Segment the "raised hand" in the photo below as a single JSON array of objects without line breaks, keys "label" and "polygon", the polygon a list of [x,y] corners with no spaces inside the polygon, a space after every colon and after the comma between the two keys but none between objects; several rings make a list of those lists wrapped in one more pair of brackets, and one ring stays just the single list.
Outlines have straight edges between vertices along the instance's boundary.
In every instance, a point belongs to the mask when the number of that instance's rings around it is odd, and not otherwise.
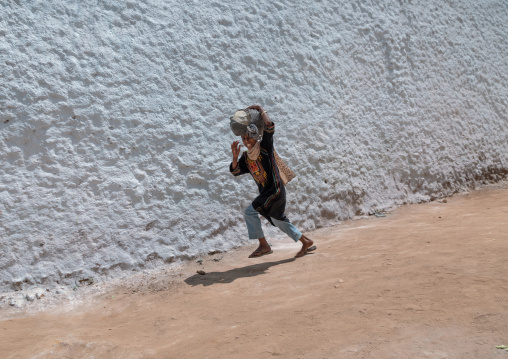
[{"label": "raised hand", "polygon": [[239,141],[234,141],[231,145],[232,154],[233,154],[232,168],[235,169],[238,165],[238,157],[240,153],[240,150],[241,146]]},{"label": "raised hand", "polygon": [[253,105],[246,108],[249,109],[254,109],[260,112],[260,113],[264,111],[261,105]]},{"label": "raised hand", "polygon": [[264,110],[261,105],[254,105],[250,106],[246,109],[254,109],[260,112],[261,117],[264,122],[266,126],[268,126],[272,125],[272,122],[269,116],[268,115],[267,111]]},{"label": "raised hand", "polygon": [[233,153],[233,159],[236,160],[237,160],[239,155],[241,151],[241,146],[239,141],[234,141],[231,145],[232,155]]}]

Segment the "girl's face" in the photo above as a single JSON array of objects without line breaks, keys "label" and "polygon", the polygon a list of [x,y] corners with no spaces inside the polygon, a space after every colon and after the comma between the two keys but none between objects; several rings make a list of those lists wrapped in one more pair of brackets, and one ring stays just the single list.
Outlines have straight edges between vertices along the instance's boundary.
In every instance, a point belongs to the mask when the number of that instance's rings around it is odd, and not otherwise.
[{"label": "girl's face", "polygon": [[243,135],[241,136],[243,144],[247,147],[248,150],[252,149],[255,145],[257,141],[251,138],[247,135]]}]

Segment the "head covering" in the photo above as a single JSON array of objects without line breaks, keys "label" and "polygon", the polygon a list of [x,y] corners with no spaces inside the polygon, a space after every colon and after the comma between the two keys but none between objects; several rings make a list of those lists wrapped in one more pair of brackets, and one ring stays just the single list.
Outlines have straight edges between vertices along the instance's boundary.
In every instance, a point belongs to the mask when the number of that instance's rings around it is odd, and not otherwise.
[{"label": "head covering", "polygon": [[246,134],[251,138],[259,142],[261,138],[261,134],[259,132],[258,128],[253,124],[249,124],[246,129]]},{"label": "head covering", "polygon": [[[248,134],[250,138],[253,138],[260,142],[262,136],[263,130],[263,121],[260,115],[259,111],[253,109],[237,110],[230,118],[230,125],[231,129],[236,136],[241,136],[245,134]],[[254,126],[257,130],[257,135],[254,129]],[[249,125],[250,129],[248,130]]]}]

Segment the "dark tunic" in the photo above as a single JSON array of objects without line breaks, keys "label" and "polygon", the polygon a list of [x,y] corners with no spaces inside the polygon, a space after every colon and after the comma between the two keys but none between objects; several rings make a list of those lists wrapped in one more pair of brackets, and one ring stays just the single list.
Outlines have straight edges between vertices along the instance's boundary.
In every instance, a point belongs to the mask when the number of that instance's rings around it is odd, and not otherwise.
[{"label": "dark tunic", "polygon": [[259,194],[252,202],[253,208],[266,218],[267,218],[273,226],[272,218],[283,221],[290,222],[284,214],[286,202],[286,197],[285,188],[281,180],[278,169],[275,162],[273,152],[273,137],[275,126],[272,122],[271,126],[264,126],[264,130],[262,140],[260,144],[260,154],[257,160],[253,161],[248,158],[247,151],[244,151],[238,162],[236,169],[232,170],[232,162],[230,165],[230,172],[235,176],[239,176],[246,173],[250,173],[256,182],[259,190]]}]

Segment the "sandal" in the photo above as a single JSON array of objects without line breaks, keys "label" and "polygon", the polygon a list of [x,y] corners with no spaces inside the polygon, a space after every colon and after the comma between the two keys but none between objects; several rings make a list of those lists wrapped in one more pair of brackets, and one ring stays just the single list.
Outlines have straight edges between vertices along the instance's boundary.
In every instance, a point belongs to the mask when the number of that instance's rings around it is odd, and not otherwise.
[{"label": "sandal", "polygon": [[273,253],[273,251],[272,250],[265,252],[261,252],[255,251],[252,253],[251,254],[248,258],[252,258],[259,257]]},{"label": "sandal", "polygon": [[313,251],[317,249],[317,247],[313,245],[305,250],[300,250],[295,256],[295,258],[298,258],[303,256],[307,254],[312,251]]}]

